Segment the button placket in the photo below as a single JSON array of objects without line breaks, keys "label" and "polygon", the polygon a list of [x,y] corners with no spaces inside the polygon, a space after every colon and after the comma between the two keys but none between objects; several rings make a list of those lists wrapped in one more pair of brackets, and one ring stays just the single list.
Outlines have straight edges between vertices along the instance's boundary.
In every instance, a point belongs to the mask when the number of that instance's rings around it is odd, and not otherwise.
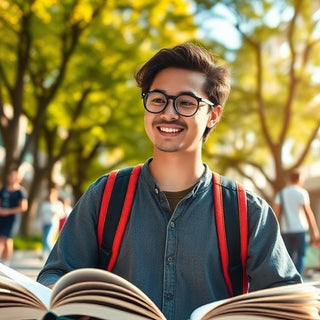
[{"label": "button placket", "polygon": [[165,257],[164,274],[164,281],[163,304],[163,310],[166,315],[168,319],[172,319],[174,315],[174,307],[175,301],[174,296],[176,284],[176,267],[175,263],[176,259],[176,230],[174,221],[169,221],[167,231],[166,253]]}]

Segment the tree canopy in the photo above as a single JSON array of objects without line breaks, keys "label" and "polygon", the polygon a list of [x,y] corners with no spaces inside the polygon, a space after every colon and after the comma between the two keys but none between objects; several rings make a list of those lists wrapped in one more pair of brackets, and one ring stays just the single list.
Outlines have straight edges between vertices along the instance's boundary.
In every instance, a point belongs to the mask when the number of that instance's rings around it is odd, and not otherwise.
[{"label": "tree canopy", "polygon": [[[223,43],[225,49],[224,56],[228,59],[232,73],[232,90],[225,112],[225,116],[207,149],[209,158],[221,169],[234,169],[240,177],[246,177],[265,198],[269,198],[284,185],[291,171],[309,161],[313,161],[311,152],[312,144],[319,135],[320,122],[319,103],[320,78],[317,76],[320,65],[320,57],[318,53],[320,48],[320,1],[273,1],[269,0],[259,1],[208,1],[199,1],[199,14],[218,20],[223,19],[232,26],[239,39],[239,46],[235,46],[227,40]],[[201,21],[207,21],[204,17]],[[319,150],[317,154],[319,160]]]},{"label": "tree canopy", "polygon": [[[1,31],[0,76],[0,109],[2,142],[5,149],[5,165],[4,174],[12,164],[18,166],[25,161],[31,162],[33,175],[29,190],[30,209],[25,219],[26,223],[33,220],[29,216],[34,216],[43,182],[54,183],[52,175],[57,164],[69,169],[66,179],[74,188],[78,198],[84,186],[94,179],[97,173],[118,165],[140,159],[150,147],[146,143],[142,128],[142,109],[138,91],[133,80],[133,75],[138,66],[158,48],[185,41],[194,35],[195,28],[188,4],[183,1],[141,1],[71,0],[60,2],[52,0],[4,1],[0,4],[2,8],[0,16]],[[21,118],[27,121],[27,132],[21,132]],[[102,162],[102,150],[106,151]],[[28,231],[27,223],[23,230]]]}]

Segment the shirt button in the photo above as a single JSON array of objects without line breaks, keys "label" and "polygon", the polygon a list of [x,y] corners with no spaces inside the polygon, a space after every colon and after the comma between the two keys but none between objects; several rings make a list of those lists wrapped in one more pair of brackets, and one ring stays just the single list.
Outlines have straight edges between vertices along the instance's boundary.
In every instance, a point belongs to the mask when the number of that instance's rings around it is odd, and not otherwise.
[{"label": "shirt button", "polygon": [[173,294],[169,293],[168,292],[165,296],[167,300],[172,300],[173,298]]},{"label": "shirt button", "polygon": [[170,222],[170,226],[171,228],[175,228],[175,223],[174,222]]},{"label": "shirt button", "polygon": [[159,195],[157,194],[159,194],[159,189],[157,188],[154,189],[155,194]]},{"label": "shirt button", "polygon": [[173,262],[174,258],[170,256],[170,257],[167,258],[167,260],[169,263]]}]

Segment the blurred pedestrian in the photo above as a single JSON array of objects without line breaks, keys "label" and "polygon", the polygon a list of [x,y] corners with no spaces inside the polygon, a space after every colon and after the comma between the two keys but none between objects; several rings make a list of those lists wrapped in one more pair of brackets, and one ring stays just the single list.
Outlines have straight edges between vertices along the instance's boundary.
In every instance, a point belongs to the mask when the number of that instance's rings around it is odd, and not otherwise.
[{"label": "blurred pedestrian", "polygon": [[46,199],[41,203],[40,208],[39,214],[41,219],[42,227],[42,259],[46,259],[48,255],[53,247],[59,230],[59,223],[60,219],[64,216],[64,210],[63,203],[59,199],[58,189],[55,187],[51,187],[48,192]]},{"label": "blurred pedestrian", "polygon": [[71,202],[69,197],[63,197],[61,200],[63,204],[63,206],[64,212],[63,210],[64,215],[60,218],[59,223],[59,232],[61,231],[68,217],[72,210]]},{"label": "blurred pedestrian", "polygon": [[13,252],[13,245],[14,229],[18,214],[20,214],[26,211],[28,207],[26,192],[24,188],[20,184],[20,178],[17,169],[10,169],[7,175],[6,179],[6,183],[0,190],[0,259],[4,264],[9,265]]},{"label": "blurred pedestrian", "polygon": [[291,173],[289,184],[285,187],[276,195],[274,209],[279,221],[282,236],[288,251],[299,273],[303,275],[305,266],[306,250],[310,236],[311,243],[319,242],[319,232],[315,217],[310,205],[309,195],[307,190],[303,186],[303,180],[301,172],[298,168]]}]

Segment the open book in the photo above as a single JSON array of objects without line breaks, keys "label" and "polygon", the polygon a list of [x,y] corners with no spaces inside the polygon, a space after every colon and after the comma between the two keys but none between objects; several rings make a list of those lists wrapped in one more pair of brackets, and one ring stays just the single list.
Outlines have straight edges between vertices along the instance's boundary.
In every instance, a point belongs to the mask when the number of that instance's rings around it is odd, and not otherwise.
[{"label": "open book", "polygon": [[[87,316],[96,319],[121,320],[141,320],[146,319],[165,320],[164,316],[155,304],[138,288],[126,280],[110,272],[88,268],[72,271],[62,277],[55,285],[52,290],[0,263],[0,319],[20,320],[25,319],[44,319],[46,314],[52,313],[56,315],[68,317],[79,316]],[[320,295],[320,283],[312,283],[298,284],[262,290],[205,305],[195,310],[190,316],[190,320],[230,319],[231,320],[260,320],[264,319],[311,320],[319,319]]]}]

